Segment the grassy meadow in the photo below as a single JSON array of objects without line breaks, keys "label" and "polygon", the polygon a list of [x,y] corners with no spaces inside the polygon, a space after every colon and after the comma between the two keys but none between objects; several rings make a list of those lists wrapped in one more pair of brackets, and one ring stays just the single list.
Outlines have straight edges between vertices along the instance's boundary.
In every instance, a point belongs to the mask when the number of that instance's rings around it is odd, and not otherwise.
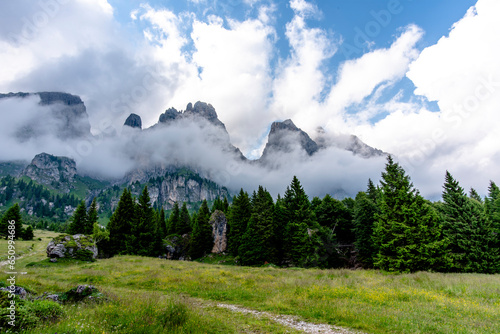
[{"label": "grassy meadow", "polygon": [[[371,270],[329,270],[264,267],[258,268],[166,260],[133,256],[120,256],[91,263],[69,262],[50,263],[46,260],[45,247],[55,233],[35,231],[35,241],[20,241],[16,245],[24,254],[16,263],[16,269],[28,273],[17,277],[17,284],[39,294],[46,292],[62,292],[81,284],[94,284],[106,297],[106,301],[98,303],[81,303],[63,306],[65,315],[59,321],[45,321],[28,333],[297,333],[293,330],[265,319],[216,307],[217,302],[236,305],[273,314],[295,315],[306,321],[340,326],[366,333],[500,333],[500,275],[420,273],[395,275]],[[0,251],[6,251],[6,241],[1,240]],[[8,278],[3,274],[2,281]]]}]

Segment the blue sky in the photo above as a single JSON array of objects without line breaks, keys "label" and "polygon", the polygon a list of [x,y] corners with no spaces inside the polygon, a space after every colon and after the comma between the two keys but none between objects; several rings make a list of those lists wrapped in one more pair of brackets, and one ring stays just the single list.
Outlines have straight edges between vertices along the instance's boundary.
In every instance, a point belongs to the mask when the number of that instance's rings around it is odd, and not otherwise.
[{"label": "blue sky", "polygon": [[[360,0],[347,1],[341,0],[309,0],[319,11],[307,19],[308,25],[324,30],[332,40],[343,41],[337,52],[323,62],[325,72],[334,73],[343,61],[357,58],[374,49],[390,47],[396,36],[401,29],[411,24],[419,26],[425,33],[415,46],[420,50],[434,44],[442,37],[448,34],[453,24],[463,17],[466,12],[477,1],[469,0],[443,0],[439,1],[427,0],[390,0],[386,1]],[[119,22],[135,33],[141,33],[144,25],[132,24],[130,14],[143,4],[147,3],[156,9],[166,8],[177,14],[188,12],[195,13],[197,20],[206,20],[209,15],[215,15],[224,19],[224,27],[228,28],[227,19],[243,20],[258,17],[261,6],[272,4],[276,6],[274,16],[274,25],[277,35],[274,43],[276,56],[271,60],[275,66],[279,60],[290,57],[290,45],[285,35],[286,25],[295,16],[288,0],[269,1],[263,0],[186,0],[182,1],[174,0],[130,1],[109,0],[114,9],[114,15]],[[402,89],[407,99],[411,97],[414,87],[411,81],[403,79],[387,92],[387,98]],[[184,46],[186,50],[192,49],[193,43]],[[437,106],[431,102],[429,108],[436,110]],[[192,33],[191,27],[186,27],[186,33]],[[331,86],[326,85],[325,90]]]},{"label": "blue sky", "polygon": [[439,194],[446,168],[463,183],[465,188],[474,186],[483,194],[490,179],[500,180],[500,115],[498,107],[500,103],[500,2],[496,0],[412,0],[352,0],[189,0],[185,1],[45,0],[34,5],[30,0],[0,2],[0,85],[0,91],[65,91],[79,95],[85,100],[93,131],[96,135],[111,125],[119,132],[126,117],[132,112],[139,114],[145,127],[156,123],[161,112],[170,107],[182,110],[188,103],[200,100],[213,104],[236,146],[248,157],[257,158],[262,152],[270,124],[276,120],[291,119],[314,138],[316,129],[321,126],[332,139],[354,134],[368,144],[396,156],[426,194]]}]

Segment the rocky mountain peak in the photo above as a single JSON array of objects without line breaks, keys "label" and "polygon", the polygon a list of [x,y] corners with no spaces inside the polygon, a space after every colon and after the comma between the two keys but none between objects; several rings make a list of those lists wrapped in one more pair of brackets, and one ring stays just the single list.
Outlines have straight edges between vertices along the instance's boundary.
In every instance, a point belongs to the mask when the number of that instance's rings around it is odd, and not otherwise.
[{"label": "rocky mountain peak", "polygon": [[268,140],[262,156],[264,159],[274,152],[291,152],[297,144],[310,156],[320,149],[316,142],[311,139],[308,134],[295,125],[292,120],[288,119],[282,122],[273,122],[268,136]]},{"label": "rocky mountain peak", "polygon": [[160,115],[159,119],[159,123],[169,123],[177,119],[186,118],[202,118],[217,126],[222,127],[225,131],[225,126],[218,118],[215,108],[210,104],[203,102],[199,101],[194,104],[188,103],[185,111],[178,111],[174,108],[167,109],[164,113]]},{"label": "rocky mountain peak", "polygon": [[142,121],[140,116],[134,113],[131,113],[126,120],[124,124],[124,126],[128,126],[132,128],[135,128],[142,129]]},{"label": "rocky mountain peak", "polygon": [[[73,179],[77,173],[76,164],[74,160],[66,157],[54,156],[46,153],[42,153],[35,156],[29,165],[24,170],[21,174],[21,176],[27,176],[36,181],[42,184],[54,186],[56,184],[66,187],[75,180]],[[60,189],[69,191],[69,187],[68,189]]]}]

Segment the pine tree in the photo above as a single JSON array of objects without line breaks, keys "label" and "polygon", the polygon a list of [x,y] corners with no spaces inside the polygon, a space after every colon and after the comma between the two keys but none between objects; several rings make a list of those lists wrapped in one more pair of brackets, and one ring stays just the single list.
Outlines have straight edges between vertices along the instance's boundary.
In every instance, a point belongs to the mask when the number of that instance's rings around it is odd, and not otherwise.
[{"label": "pine tree", "polygon": [[86,234],[87,230],[88,223],[88,219],[86,207],[84,201],[81,201],[71,218],[71,222],[68,229],[68,233],[73,235],[78,234]]},{"label": "pine tree", "polygon": [[166,222],[165,219],[165,212],[163,207],[162,206],[160,210],[158,213],[157,218],[157,222],[158,232],[162,240],[163,239],[167,236]]},{"label": "pine tree", "polygon": [[130,191],[128,189],[124,189],[116,209],[111,217],[107,227],[109,231],[109,251],[111,256],[117,254],[126,254],[132,250],[131,240],[132,230],[132,223],[135,219],[135,203]]},{"label": "pine tree", "polygon": [[260,185],[253,204],[252,211],[246,230],[241,239],[241,244],[238,250],[242,265],[261,265],[266,262],[271,263],[277,263],[278,257],[278,251],[276,247],[276,240],[275,236],[276,228],[273,221],[273,215],[274,205],[272,197],[268,191]]},{"label": "pine tree", "polygon": [[33,240],[34,236],[33,228],[30,224],[24,231],[23,236],[22,235],[23,240]]},{"label": "pine tree", "polygon": [[481,197],[474,188],[471,188],[469,194],[470,198],[473,199],[474,199],[480,203],[483,204],[483,199]]},{"label": "pine tree", "polygon": [[88,235],[92,234],[94,225],[98,220],[98,214],[97,207],[96,198],[94,198],[89,209],[87,213],[87,223],[85,227],[85,232],[84,234]]},{"label": "pine tree", "polygon": [[324,255],[319,253],[321,246],[321,242],[319,238],[320,227],[316,220],[315,216],[311,209],[309,200],[297,177],[295,175],[290,185],[287,189],[284,196],[285,214],[286,223],[284,231],[284,260],[290,264],[297,266],[309,266],[311,265],[318,266],[318,259],[324,259]]},{"label": "pine tree", "polygon": [[223,202],[223,210],[222,210],[227,216],[229,208],[229,203],[227,198],[225,195]]},{"label": "pine tree", "polygon": [[177,229],[179,235],[183,235],[191,232],[191,221],[189,213],[187,207],[186,203],[184,202],[181,208],[180,212],[179,223]]},{"label": "pine tree", "polygon": [[[23,230],[22,226],[23,222],[21,215],[20,210],[18,203],[16,203],[8,209],[3,216],[0,222],[0,231],[1,235],[5,237],[12,236],[13,239],[21,238],[23,234]],[[14,228],[8,228],[13,225]],[[13,224],[9,223],[13,221]]]},{"label": "pine tree", "polygon": [[211,252],[213,245],[212,227],[209,223],[210,215],[210,211],[206,200],[204,200],[197,214],[195,223],[193,229],[192,237],[189,252],[191,259],[198,259]]},{"label": "pine tree", "polygon": [[275,228],[275,238],[277,253],[278,264],[283,263],[284,255],[284,234],[285,236],[284,230],[287,222],[286,217],[286,209],[283,198],[278,194],[274,208],[273,217]]},{"label": "pine tree", "polygon": [[443,200],[444,204],[442,208],[444,218],[443,233],[447,241],[446,253],[447,259],[447,270],[457,272],[470,272],[493,273],[498,272],[498,267],[499,257],[494,226],[484,215],[483,207],[481,203],[467,197],[463,189],[447,170],[446,174],[443,195]]},{"label": "pine tree", "polygon": [[354,218],[353,220],[354,224],[355,244],[358,254],[358,261],[367,267],[372,267],[376,249],[373,242],[373,233],[378,212],[379,212],[377,203],[373,201],[371,197],[364,192],[359,192],[356,197],[355,202]]},{"label": "pine tree", "polygon": [[180,223],[180,213],[179,206],[177,202],[175,202],[167,223],[167,235],[178,234],[178,226]]},{"label": "pine tree", "polygon": [[154,248],[157,243],[156,236],[154,214],[151,204],[147,186],[146,185],[138,199],[138,203],[136,209],[135,222],[132,226],[132,243],[133,247],[131,251],[132,254],[147,256],[155,256],[158,250]]},{"label": "pine tree", "polygon": [[247,227],[252,211],[250,200],[247,192],[245,192],[241,188],[239,194],[233,198],[233,202],[231,206],[230,211],[228,215],[228,231],[227,235],[228,251],[234,256],[238,256],[238,250],[241,244],[241,239],[246,231]]},{"label": "pine tree", "polygon": [[216,199],[215,199],[211,209],[211,213],[215,212],[217,210],[224,212],[224,203],[220,198],[218,195]]},{"label": "pine tree", "polygon": [[343,202],[333,198],[328,193],[314,211],[315,212],[318,223],[322,226],[332,230],[339,243],[344,245],[354,243],[354,238],[352,221],[352,217],[349,209],[345,206]]},{"label": "pine tree", "polygon": [[380,210],[374,231],[374,244],[378,252],[376,255],[374,265],[378,268],[389,271],[408,272],[434,269],[442,244],[440,237],[439,217],[430,204],[423,199],[410,181],[410,177],[406,175],[402,167],[389,156],[385,170],[382,174],[381,191],[379,205]]}]

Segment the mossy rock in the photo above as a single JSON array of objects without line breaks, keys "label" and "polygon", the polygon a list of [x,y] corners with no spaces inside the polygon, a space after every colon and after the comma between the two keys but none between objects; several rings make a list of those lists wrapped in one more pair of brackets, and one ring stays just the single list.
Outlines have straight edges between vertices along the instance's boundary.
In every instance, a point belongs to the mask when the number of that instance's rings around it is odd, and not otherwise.
[{"label": "mossy rock", "polygon": [[81,234],[72,235],[66,234],[62,234],[53,239],[47,246],[47,256],[51,258],[71,258],[83,261],[94,261],[98,254],[98,249],[91,237]]}]

